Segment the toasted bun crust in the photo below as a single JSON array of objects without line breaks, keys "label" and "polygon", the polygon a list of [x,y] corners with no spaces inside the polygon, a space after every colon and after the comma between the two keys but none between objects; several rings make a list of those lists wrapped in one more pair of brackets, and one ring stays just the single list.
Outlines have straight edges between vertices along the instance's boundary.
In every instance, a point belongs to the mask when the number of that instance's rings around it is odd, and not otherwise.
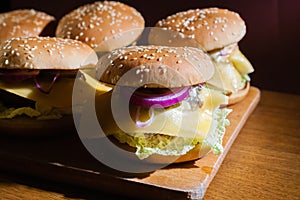
[{"label": "toasted bun crust", "polygon": [[229,96],[228,105],[232,105],[237,103],[244,99],[247,95],[249,91],[250,87],[250,82],[246,82],[248,83],[246,84],[245,88],[242,89],[237,92],[233,93]]},{"label": "toasted bun crust", "polygon": [[[202,51],[198,49],[190,47],[174,47],[152,46],[133,46],[116,50],[102,57],[96,67],[97,71],[97,76],[102,81],[111,84],[117,84],[121,86],[134,86],[132,87],[143,86],[154,88],[166,87],[170,88],[194,85],[204,82],[211,78],[214,72],[214,66],[209,56]],[[123,78],[122,76],[126,74]]]},{"label": "toasted bun crust", "polygon": [[[128,159],[139,162],[143,162],[155,164],[164,164],[179,163],[196,160],[204,156],[208,153],[210,152],[210,147],[204,145],[198,144],[192,149],[184,155],[180,156],[168,156],[156,154],[152,154],[152,155],[145,159],[141,160],[136,156],[134,155],[129,158]],[[108,138],[116,145],[120,148],[129,152],[135,153],[136,149],[136,148],[130,146],[124,143],[121,143],[116,139],[112,136]]]},{"label": "toasted bun crust", "polygon": [[0,44],[4,42],[5,40],[16,37],[27,37],[38,36],[49,22],[53,21],[55,18],[43,12],[40,12],[33,9],[29,10],[26,9],[22,10],[17,10],[0,14]]},{"label": "toasted bun crust", "polygon": [[108,51],[131,44],[136,41],[142,32],[144,27],[144,20],[141,14],[135,9],[123,3],[111,1],[105,1],[103,2],[96,2],[92,4],[88,4],[80,7],[66,15],[60,20],[56,32],[56,36],[58,37],[75,39],[86,43],[97,51]]},{"label": "toasted bun crust", "polygon": [[156,23],[156,27],[164,28],[165,31],[152,31],[149,37],[150,43],[158,45],[187,46],[200,47],[206,51],[222,48],[225,46],[236,43],[242,39],[246,32],[246,28],[245,23],[241,17],[236,13],[226,9],[212,8],[201,9],[189,10],[184,12],[180,12],[170,16]]},{"label": "toasted bun crust", "polygon": [[59,69],[63,70],[74,69],[78,69],[82,67],[90,67],[95,65],[98,61],[96,53],[87,45],[75,40],[67,39],[44,37],[31,37],[29,38],[16,38],[10,39],[4,42],[0,47],[0,69]]},{"label": "toasted bun crust", "polygon": [[1,134],[5,135],[14,136],[22,136],[26,137],[31,136],[38,137],[54,135],[59,135],[68,133],[68,134],[72,133],[76,133],[76,129],[74,124],[72,115],[67,115],[60,119],[48,120],[40,120],[32,119],[28,117],[21,117],[13,119],[0,119],[0,130]]}]

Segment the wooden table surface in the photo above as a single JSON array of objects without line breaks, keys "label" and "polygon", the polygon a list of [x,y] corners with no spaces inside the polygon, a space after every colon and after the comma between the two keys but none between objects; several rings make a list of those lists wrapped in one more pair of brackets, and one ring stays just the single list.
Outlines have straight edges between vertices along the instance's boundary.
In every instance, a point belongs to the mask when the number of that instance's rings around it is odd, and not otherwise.
[{"label": "wooden table surface", "polygon": [[[205,199],[300,199],[300,100],[300,96],[266,91],[262,91],[261,101],[247,122],[235,141],[222,164],[217,174],[206,192]],[[107,199],[117,197],[100,191],[95,191],[87,189],[55,182],[48,181],[5,171],[0,171],[0,200],[37,199],[46,199],[57,200],[68,199],[72,200],[79,199]]]}]

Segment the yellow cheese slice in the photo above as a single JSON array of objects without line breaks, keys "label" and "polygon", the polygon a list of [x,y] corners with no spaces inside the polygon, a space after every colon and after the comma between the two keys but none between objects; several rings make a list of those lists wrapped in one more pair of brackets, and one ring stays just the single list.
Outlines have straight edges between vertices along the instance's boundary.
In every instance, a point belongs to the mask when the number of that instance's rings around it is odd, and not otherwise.
[{"label": "yellow cheese slice", "polygon": [[[72,101],[73,87],[75,79],[71,78],[60,77],[55,83],[49,94],[42,93],[41,91],[36,88],[32,79],[29,79],[25,81],[12,83],[8,82],[0,82],[0,89],[37,102],[54,107],[60,108],[71,107],[72,105]],[[89,89],[93,88],[100,94],[110,91],[112,87],[101,83],[96,80],[87,72],[82,71],[85,77],[84,79],[76,79],[82,87],[82,89]],[[47,86],[48,83],[44,81],[38,82],[43,85],[43,84]]]},{"label": "yellow cheese slice", "polygon": [[233,92],[233,93],[245,87],[245,83],[242,81],[242,77],[241,75],[232,64],[229,60],[228,62],[214,62],[215,66],[215,73],[213,77],[209,80],[206,82],[209,84],[220,89],[227,91]]},{"label": "yellow cheese slice", "polygon": [[220,56],[220,52],[215,52],[209,55],[213,58],[213,59],[215,66],[215,73],[214,75],[207,83],[219,89],[229,92],[234,93],[244,88],[245,87],[245,83],[242,79],[242,75],[245,75],[254,71],[254,70],[251,64],[247,59],[240,51],[237,47],[230,55],[226,57]]},{"label": "yellow cheese slice", "polygon": [[237,70],[238,70],[240,74],[248,74],[253,72],[254,70],[254,69],[248,59],[242,54],[238,48],[236,48],[236,50],[232,53],[230,54],[229,59],[233,64]]},{"label": "yellow cheese slice", "polygon": [[[148,126],[140,128],[137,127],[132,119],[121,117],[118,118],[118,125],[115,123],[115,119],[112,114],[110,108],[110,104],[111,92],[96,98],[96,108],[100,125],[106,134],[107,135],[111,135],[117,132],[121,132],[123,131],[130,135],[135,136],[146,133],[156,133],[174,136],[178,136],[194,138],[196,136],[204,139],[211,129],[213,118],[213,111],[221,104],[227,104],[228,98],[220,92],[203,88],[201,92],[201,98],[204,103],[202,107],[192,111],[192,110],[187,111],[188,103],[186,102],[182,102],[181,106],[164,110],[154,111],[154,118],[152,123]],[[148,111],[140,112],[140,118],[145,118],[149,115]],[[121,131],[118,126],[119,124],[122,129]]]}]

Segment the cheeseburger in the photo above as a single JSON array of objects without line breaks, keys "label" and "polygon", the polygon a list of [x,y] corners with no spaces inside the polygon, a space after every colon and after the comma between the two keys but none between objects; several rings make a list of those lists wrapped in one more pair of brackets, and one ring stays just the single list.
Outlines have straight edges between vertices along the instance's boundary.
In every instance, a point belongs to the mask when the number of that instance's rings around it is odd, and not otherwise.
[{"label": "cheeseburger", "polygon": [[[30,37],[28,38],[15,38],[5,41],[0,48],[0,94],[1,98],[0,103],[0,116],[1,124],[0,128],[4,132],[13,129],[18,129],[17,124],[20,124],[23,133],[30,134],[35,134],[34,130],[38,131],[59,130],[59,122],[62,127],[67,127],[69,123],[72,123],[71,113],[72,107],[72,91],[75,76],[79,68],[89,68],[94,67],[98,60],[95,52],[87,45],[75,40],[67,39],[44,37]],[[65,123],[64,119],[68,119],[68,123]]]},{"label": "cheeseburger", "polygon": [[100,52],[108,51],[125,46],[129,45],[138,40],[144,28],[144,20],[141,14],[135,9],[123,3],[111,1],[106,1],[102,2],[96,2],[92,4],[84,5],[72,11],[63,17],[59,22],[56,32],[56,37],[68,38],[81,41],[91,46],[95,51]]},{"label": "cheeseburger", "polygon": [[37,11],[33,9],[27,10],[29,9],[23,9],[21,10],[17,10],[0,14],[0,44],[4,42],[5,40],[16,37],[26,37],[39,36],[43,30],[47,25],[49,23],[55,19],[51,16],[43,12]]},{"label": "cheeseburger", "polygon": [[244,36],[246,32],[246,28],[245,23],[241,17],[236,13],[226,9],[212,8],[208,8],[204,9],[200,9],[190,10],[172,15],[156,23],[157,29],[153,29],[149,37],[150,43],[155,44],[178,46],[191,46],[200,48],[209,53],[215,65],[215,75],[206,83],[211,87],[222,91],[229,96],[229,104],[233,104],[243,99],[248,92],[250,79],[248,74],[254,71],[253,67],[244,55],[240,51],[237,44]]},{"label": "cheeseburger", "polygon": [[183,162],[198,159],[211,150],[216,154],[223,152],[222,139],[225,132],[225,127],[229,122],[226,118],[230,110],[226,108],[221,109],[219,105],[227,103],[228,98],[221,93],[205,87],[204,83],[212,77],[214,72],[214,67],[209,56],[199,49],[190,47],[139,46],[133,46],[115,50],[108,54],[103,56],[96,67],[97,77],[100,81],[114,86],[114,90],[96,98],[96,108],[100,124],[104,132],[119,146],[124,149],[134,151],[138,158],[147,162],[158,163]]}]

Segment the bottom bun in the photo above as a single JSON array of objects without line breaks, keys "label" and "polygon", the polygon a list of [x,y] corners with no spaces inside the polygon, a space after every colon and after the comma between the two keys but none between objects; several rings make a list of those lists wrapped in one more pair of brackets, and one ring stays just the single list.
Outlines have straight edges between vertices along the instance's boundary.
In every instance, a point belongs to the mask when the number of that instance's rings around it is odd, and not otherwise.
[{"label": "bottom bun", "polygon": [[243,100],[247,95],[249,91],[250,87],[250,82],[247,82],[245,86],[246,87],[242,89],[235,93],[233,93],[229,96],[228,105],[232,105],[237,103]]},{"label": "bottom bun", "polygon": [[20,117],[12,119],[0,119],[0,131],[1,135],[20,136],[25,136],[23,137],[32,136],[40,136],[59,135],[69,133],[76,131],[75,125],[74,124],[72,115],[68,115],[60,119],[46,120],[40,120],[32,119],[28,117]]},{"label": "bottom bun", "polygon": [[[154,164],[164,164],[179,163],[196,160],[203,157],[210,152],[210,147],[202,144],[198,144],[192,149],[184,155],[178,156],[168,156],[156,154],[152,154],[152,155],[142,160],[139,159],[135,154],[131,154],[130,158],[127,159],[129,159],[133,161],[149,163]],[[116,139],[112,136],[109,136],[109,138],[115,145],[124,150],[128,152],[134,153],[136,150],[136,148],[132,147],[125,143],[121,143]],[[127,156],[128,157],[128,154],[126,154]]]}]

